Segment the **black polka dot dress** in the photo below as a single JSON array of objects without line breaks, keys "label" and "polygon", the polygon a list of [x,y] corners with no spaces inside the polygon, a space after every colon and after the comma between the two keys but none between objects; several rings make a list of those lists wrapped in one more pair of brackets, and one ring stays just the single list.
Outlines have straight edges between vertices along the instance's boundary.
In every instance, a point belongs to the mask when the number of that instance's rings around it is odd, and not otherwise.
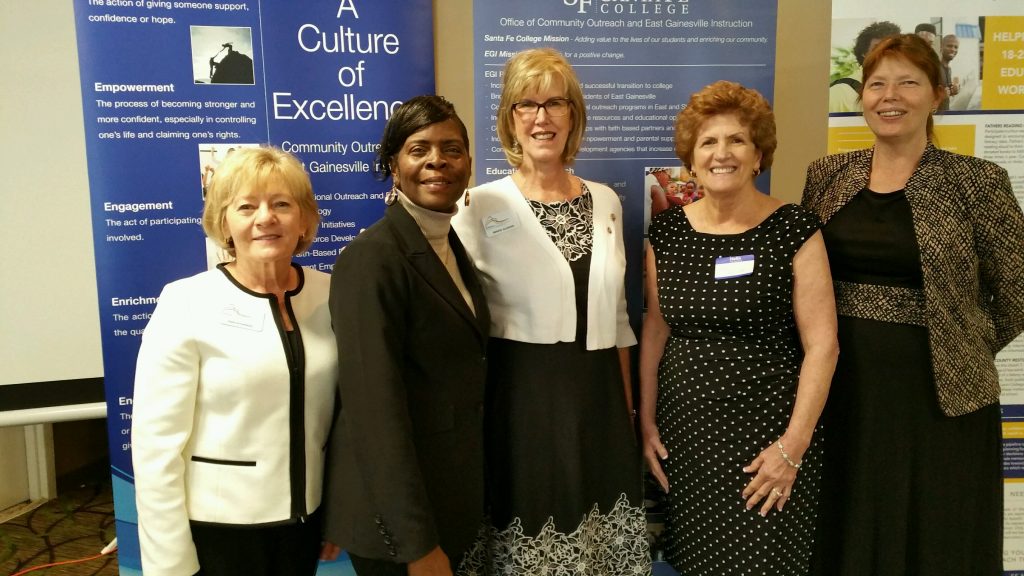
[{"label": "black polka dot dress", "polygon": [[662,213],[650,225],[649,236],[656,257],[658,300],[662,314],[671,331],[659,368],[657,410],[658,431],[670,455],[663,463],[670,485],[666,531],[661,544],[667,560],[685,576],[712,575],[791,576],[807,574],[817,513],[821,460],[817,435],[805,454],[791,498],[782,512],[770,511],[766,518],[746,508],[741,492],[752,477],[741,469],[784,433],[793,408],[802,353],[792,312],[793,256],[821,224],[815,216],[798,206],[786,203],[753,229],[739,234],[713,235],[694,231],[681,206]]}]

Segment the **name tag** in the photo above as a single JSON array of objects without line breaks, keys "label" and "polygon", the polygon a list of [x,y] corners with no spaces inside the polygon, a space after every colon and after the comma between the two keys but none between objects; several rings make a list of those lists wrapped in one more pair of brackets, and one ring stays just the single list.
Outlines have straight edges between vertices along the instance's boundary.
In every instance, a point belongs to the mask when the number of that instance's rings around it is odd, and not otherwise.
[{"label": "name tag", "polygon": [[715,280],[722,280],[751,275],[754,269],[755,259],[753,254],[747,255],[722,257],[716,258],[714,276]]},{"label": "name tag", "polygon": [[220,322],[224,325],[244,329],[256,332],[262,332],[264,327],[265,320],[267,313],[266,309],[262,307],[258,309],[244,309],[235,305],[228,305],[222,308]]},{"label": "name tag", "polygon": [[492,237],[518,227],[519,223],[516,214],[509,210],[506,210],[488,215],[482,219],[483,228],[487,237]]}]

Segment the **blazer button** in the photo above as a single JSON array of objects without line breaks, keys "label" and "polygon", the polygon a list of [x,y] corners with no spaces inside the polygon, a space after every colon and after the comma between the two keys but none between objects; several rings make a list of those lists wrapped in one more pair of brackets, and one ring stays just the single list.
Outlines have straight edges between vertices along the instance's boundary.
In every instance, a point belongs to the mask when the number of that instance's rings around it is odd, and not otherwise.
[{"label": "blazer button", "polygon": [[607,231],[609,234],[613,233],[613,231],[611,227],[609,227],[608,226]]},{"label": "blazer button", "polygon": [[614,213],[610,215],[610,217],[613,222],[616,221],[617,217]]},{"label": "blazer button", "polygon": [[380,535],[385,536],[387,535],[387,532],[384,527],[379,527],[378,531]]}]

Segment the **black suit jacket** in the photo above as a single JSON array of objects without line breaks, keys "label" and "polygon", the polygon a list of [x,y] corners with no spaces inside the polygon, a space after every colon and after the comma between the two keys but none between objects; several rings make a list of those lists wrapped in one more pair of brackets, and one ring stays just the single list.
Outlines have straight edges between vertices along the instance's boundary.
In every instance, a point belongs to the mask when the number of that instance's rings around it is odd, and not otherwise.
[{"label": "black suit jacket", "polygon": [[398,202],[387,209],[384,217],[357,237],[338,256],[331,279],[330,306],[338,346],[340,406],[329,447],[325,500],[326,539],[364,558],[410,563],[439,545],[455,564],[473,541],[481,524],[484,505],[483,478],[483,414],[488,310],[475,270],[453,229],[448,238],[476,312],[470,310],[451,277],[409,213]]}]

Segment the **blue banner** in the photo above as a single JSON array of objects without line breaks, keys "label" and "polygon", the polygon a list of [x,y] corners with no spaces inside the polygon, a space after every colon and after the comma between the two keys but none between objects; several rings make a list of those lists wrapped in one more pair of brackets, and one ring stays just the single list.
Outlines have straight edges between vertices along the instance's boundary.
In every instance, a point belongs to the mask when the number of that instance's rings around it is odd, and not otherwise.
[{"label": "blue banner", "polygon": [[[155,0],[75,0],[75,4],[99,300],[121,574],[140,574],[130,441],[132,384],[140,337],[164,284],[214,265],[221,255],[205,238],[200,223],[206,182],[216,173],[217,164],[234,148],[271,143],[297,155],[310,173],[323,220],[315,244],[298,259],[304,266],[329,271],[340,248],[382,215],[384,185],[371,176],[377,141],[393,109],[410,96],[434,92],[432,9],[430,0],[409,0],[399,3],[358,0],[306,3],[266,0],[217,3]],[[321,566],[320,574],[352,574],[347,560]]]},{"label": "blue banner", "polygon": [[[758,90],[771,102],[774,91],[777,2],[660,0],[530,0],[518,2],[474,2],[476,149],[478,184],[511,174],[495,130],[504,62],[517,51],[540,46],[552,47],[563,53],[573,66],[582,84],[588,117],[584,141],[572,169],[585,179],[607,183],[622,200],[627,261],[626,282],[627,299],[634,330],[639,334],[642,306],[643,239],[652,216],[674,204],[688,204],[704,194],[674,153],[674,120],[692,93],[717,80],[730,80]],[[657,541],[653,542],[654,574],[668,576],[676,573],[661,561]],[[662,521],[657,505],[649,515],[650,529],[659,533]],[[756,182],[760,191],[769,192],[769,175],[763,173]],[[656,498],[657,489],[649,488],[647,498]]]},{"label": "blue banner", "polygon": [[[773,98],[777,3],[733,0],[710,2],[626,0],[536,0],[517,2],[477,1],[474,5],[476,148],[478,183],[497,179],[512,172],[504,157],[495,130],[503,64],[516,51],[544,45],[559,50],[571,62],[583,86],[588,116],[584,142],[573,169],[586,179],[608,183],[622,198],[627,259],[627,297],[634,328],[638,330],[642,305],[642,259],[644,235],[651,216],[670,203],[689,203],[701,193],[674,153],[673,128],[675,117],[692,93],[717,80],[731,80],[760,91],[770,102]],[[758,178],[758,189],[768,192],[768,174]]]}]

